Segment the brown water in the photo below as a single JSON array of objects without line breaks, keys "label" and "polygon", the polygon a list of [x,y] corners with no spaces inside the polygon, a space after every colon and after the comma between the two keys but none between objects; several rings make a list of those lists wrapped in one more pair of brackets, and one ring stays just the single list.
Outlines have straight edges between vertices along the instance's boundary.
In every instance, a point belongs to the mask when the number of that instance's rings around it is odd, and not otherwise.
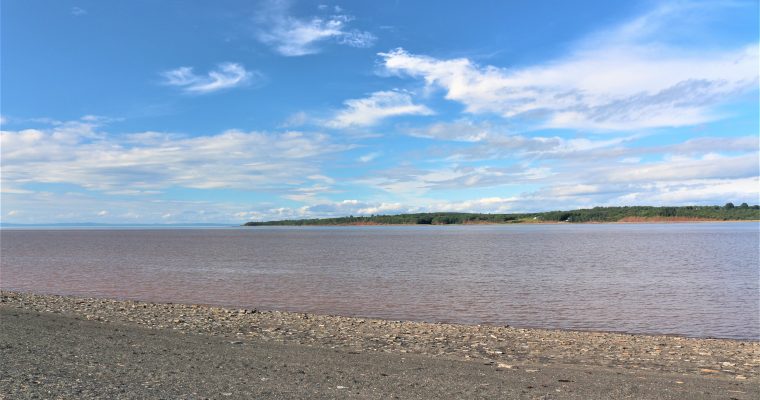
[{"label": "brown water", "polygon": [[165,302],[199,303],[382,318],[538,327],[760,339],[759,247],[760,237],[757,223],[709,223],[701,224],[449,226],[403,227],[253,228],[165,230],[161,229],[0,230],[0,286],[5,289],[72,295],[123,298]]}]

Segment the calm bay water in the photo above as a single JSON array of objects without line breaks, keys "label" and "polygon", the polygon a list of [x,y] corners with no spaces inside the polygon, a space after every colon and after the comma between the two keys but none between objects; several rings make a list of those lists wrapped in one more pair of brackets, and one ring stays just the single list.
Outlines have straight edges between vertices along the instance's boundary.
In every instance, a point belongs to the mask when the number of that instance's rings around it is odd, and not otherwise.
[{"label": "calm bay water", "polygon": [[0,230],[0,288],[54,294],[123,298],[165,302],[195,303],[397,319],[539,327],[760,339],[759,234],[758,223],[708,223],[700,224],[432,226],[192,229],[174,230],[160,229]]}]

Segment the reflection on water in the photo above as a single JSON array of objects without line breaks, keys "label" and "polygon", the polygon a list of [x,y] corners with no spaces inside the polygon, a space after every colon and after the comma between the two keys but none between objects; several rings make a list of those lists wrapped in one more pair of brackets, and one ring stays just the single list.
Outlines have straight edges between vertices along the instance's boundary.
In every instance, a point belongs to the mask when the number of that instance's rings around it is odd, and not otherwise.
[{"label": "reflection on water", "polygon": [[195,229],[175,230],[1,230],[0,281],[1,288],[48,293],[123,298],[169,302],[198,303],[384,318],[539,327],[678,334],[703,337],[760,338],[758,223],[712,223],[706,224],[467,226]]}]

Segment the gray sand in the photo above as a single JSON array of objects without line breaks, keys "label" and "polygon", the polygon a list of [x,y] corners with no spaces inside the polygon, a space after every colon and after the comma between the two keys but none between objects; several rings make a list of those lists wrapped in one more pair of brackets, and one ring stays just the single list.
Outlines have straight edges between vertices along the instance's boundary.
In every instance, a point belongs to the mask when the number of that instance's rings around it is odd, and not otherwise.
[{"label": "gray sand", "polygon": [[757,398],[760,392],[756,384],[715,377],[685,376],[677,374],[571,366],[540,367],[521,365],[507,369],[479,362],[438,359],[426,356],[377,353],[359,353],[342,350],[263,342],[254,340],[232,341],[220,337],[182,334],[167,330],[151,330],[144,327],[80,320],[73,317],[2,308],[0,312],[3,327],[0,331],[0,345],[3,367],[0,376],[0,392],[7,398],[294,398],[575,398],[653,398],[672,399],[727,398],[746,399]]},{"label": "gray sand", "polygon": [[[480,327],[459,325],[380,322],[370,331],[357,329],[371,323],[339,317],[275,313],[244,313],[216,308],[4,293],[0,309],[0,398],[448,398],[653,398],[672,399],[689,398],[760,399],[760,382],[757,377],[757,342],[749,342],[620,335],[611,338],[629,337],[626,350],[637,354],[637,345],[678,346],[693,349],[678,356],[691,357],[717,353],[726,367],[722,370],[694,367],[688,358],[667,363],[637,360],[635,366],[610,362],[607,348],[612,341],[606,334],[541,330],[517,330],[527,338],[500,348],[508,350],[566,334],[571,352],[576,344],[591,349],[575,358],[567,356],[550,359],[539,353],[516,358],[513,354],[490,354],[491,359],[452,353],[435,354],[441,348],[429,349],[421,345],[405,348],[361,346],[383,332],[419,329],[449,342],[465,334],[476,345]],[[311,324],[314,329],[326,324],[340,325],[344,335],[363,338],[349,343],[325,336],[311,340],[294,332]],[[218,322],[233,320],[252,329],[251,320],[263,326],[260,334],[237,334]],[[197,310],[210,329],[176,329],[191,317],[188,310]],[[279,321],[278,329],[269,328],[264,322],[270,318]],[[178,322],[173,312],[181,310],[183,322]],[[152,323],[146,323],[141,312],[150,314]],[[418,333],[420,344],[427,341]]]}]

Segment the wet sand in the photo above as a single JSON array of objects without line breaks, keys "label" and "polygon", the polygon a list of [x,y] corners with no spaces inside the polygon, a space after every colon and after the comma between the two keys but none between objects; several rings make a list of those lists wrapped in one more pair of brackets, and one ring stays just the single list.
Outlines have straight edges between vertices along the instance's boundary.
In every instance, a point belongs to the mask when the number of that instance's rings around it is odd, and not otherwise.
[{"label": "wet sand", "polygon": [[366,398],[392,397],[409,398],[473,397],[576,398],[757,398],[760,393],[760,342],[514,328],[493,326],[420,323],[279,312],[227,309],[216,307],[50,296],[4,292],[0,297],[0,346],[3,367],[0,379],[0,393],[7,398],[39,397],[44,398],[129,398],[152,397],[187,398],[330,398],[343,397]]}]

